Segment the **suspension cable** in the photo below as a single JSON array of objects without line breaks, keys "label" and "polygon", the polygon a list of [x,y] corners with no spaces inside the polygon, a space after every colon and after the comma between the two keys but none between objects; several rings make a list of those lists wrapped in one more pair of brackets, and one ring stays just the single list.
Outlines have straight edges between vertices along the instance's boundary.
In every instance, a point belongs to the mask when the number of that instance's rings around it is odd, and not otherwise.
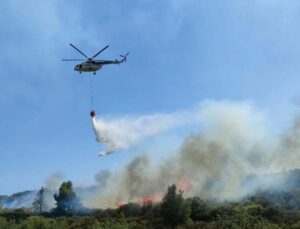
[{"label": "suspension cable", "polygon": [[91,110],[93,110],[93,76],[90,76],[90,102]]}]

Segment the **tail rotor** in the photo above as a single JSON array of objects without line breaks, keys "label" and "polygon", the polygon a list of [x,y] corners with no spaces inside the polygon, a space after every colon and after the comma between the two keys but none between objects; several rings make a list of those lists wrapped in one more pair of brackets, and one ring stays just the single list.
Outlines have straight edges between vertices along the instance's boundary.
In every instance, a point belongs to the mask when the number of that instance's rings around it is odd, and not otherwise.
[{"label": "tail rotor", "polygon": [[129,52],[124,55],[120,55],[120,57],[124,58],[121,60],[127,62],[127,57],[129,54]]}]

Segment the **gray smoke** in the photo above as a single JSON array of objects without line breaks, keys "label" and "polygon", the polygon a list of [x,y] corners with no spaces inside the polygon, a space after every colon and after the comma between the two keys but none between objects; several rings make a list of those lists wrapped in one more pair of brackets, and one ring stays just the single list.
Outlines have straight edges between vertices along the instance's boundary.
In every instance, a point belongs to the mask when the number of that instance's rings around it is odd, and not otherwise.
[{"label": "gray smoke", "polygon": [[[185,197],[194,196],[199,196],[204,199],[212,199],[220,201],[229,200],[237,200],[251,194],[265,187],[278,187],[289,184],[284,181],[284,176],[277,176],[278,179],[271,179],[261,175],[270,174],[300,167],[300,118],[296,118],[289,129],[280,135],[276,135],[269,126],[269,119],[264,113],[256,109],[250,103],[236,103],[224,101],[219,102],[210,101],[202,103],[197,111],[164,115],[155,115],[155,117],[166,117],[152,120],[159,120],[158,125],[165,128],[160,127],[150,134],[156,134],[162,130],[193,123],[199,127],[198,131],[187,136],[179,148],[170,156],[166,159],[155,162],[152,156],[157,156],[155,151],[140,155],[132,160],[123,168],[112,173],[106,170],[101,170],[95,176],[96,184],[84,190],[79,195],[82,199],[84,206],[98,208],[114,207],[131,201],[141,203],[145,199],[157,201],[161,199],[170,184],[176,184],[178,188],[184,191]],[[120,128],[113,128],[116,121],[106,124],[102,118],[104,128],[101,129],[109,144],[123,142],[123,147],[128,148],[145,138],[144,130],[150,130],[142,122],[138,122],[138,128],[131,128],[132,122],[126,122],[126,128],[119,133]],[[63,178],[60,174],[55,174],[46,181],[46,188],[57,189],[61,183]],[[54,204],[52,194],[49,198],[49,204]],[[124,130],[128,130],[131,137],[127,137]],[[260,179],[248,179],[257,175]],[[164,120],[168,123],[163,125]]]},{"label": "gray smoke", "polygon": [[98,185],[102,187],[105,187],[107,182],[111,175],[111,173],[107,170],[100,170],[95,176],[95,180],[97,184]]},{"label": "gray smoke", "polygon": [[300,154],[300,116],[295,118],[288,132],[285,133],[282,138],[281,143],[277,152],[275,155],[273,166],[277,168],[278,167],[282,168],[284,170],[290,169],[299,168]]},{"label": "gray smoke", "polygon": [[11,209],[22,208],[31,208],[33,200],[36,194],[36,191],[26,191],[22,192],[16,193],[10,196],[8,196],[3,200],[0,203],[0,207],[5,208]]},{"label": "gray smoke", "polygon": [[46,179],[44,186],[45,190],[43,194],[44,205],[44,209],[47,210],[49,210],[55,207],[55,201],[53,197],[54,193],[57,191],[64,180],[64,175],[61,173],[57,172],[52,174]]},{"label": "gray smoke", "polygon": [[[28,208],[28,209],[32,208],[32,205],[35,199],[38,192],[38,190],[33,190],[35,191],[28,191],[16,193],[6,198],[1,202],[0,201],[0,206],[7,208],[13,209],[18,208]],[[54,173],[47,178],[44,185],[43,186],[45,190],[44,189],[43,196],[43,209],[44,211],[48,211],[55,207],[55,202],[53,196],[53,195],[59,187],[63,180],[64,180],[64,176],[60,173]]]},{"label": "gray smoke", "polygon": [[45,184],[45,188],[52,190],[57,190],[61,184],[64,180],[64,175],[58,172],[52,174],[46,179]]},{"label": "gray smoke", "polygon": [[154,195],[154,199],[161,198],[168,185],[175,183],[181,189],[185,191],[184,196],[199,196],[205,199],[226,200],[236,200],[257,191],[258,185],[242,185],[246,178],[254,174],[266,174],[299,167],[300,160],[300,119],[296,120],[292,128],[285,134],[281,136],[274,135],[268,126],[268,120],[264,114],[247,103],[239,103],[210,101],[202,104],[197,114],[192,115],[199,121],[199,132],[191,134],[185,140],[177,152],[160,164],[156,164],[150,160],[152,154],[142,155],[134,159],[118,173],[112,174],[106,182],[105,188],[91,201],[85,201],[88,207],[114,207],[121,203],[126,203],[130,201],[138,201],[149,195]]}]

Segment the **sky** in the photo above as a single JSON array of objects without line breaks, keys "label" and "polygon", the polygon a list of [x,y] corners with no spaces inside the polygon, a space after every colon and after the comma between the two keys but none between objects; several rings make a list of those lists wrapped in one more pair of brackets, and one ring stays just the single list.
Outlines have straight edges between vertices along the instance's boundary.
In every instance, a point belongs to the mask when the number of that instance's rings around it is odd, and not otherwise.
[{"label": "sky", "polygon": [[[299,29],[300,17],[300,2],[296,0],[247,0],[243,1],[227,0],[111,0],[72,1],[46,0],[3,0],[0,9],[0,174],[0,194],[9,194],[19,191],[39,188],[51,174],[60,173],[77,184],[84,185],[92,183],[95,175],[100,169],[117,170],[136,155],[144,151],[164,153],[170,153],[179,145],[173,140],[192,131],[189,127],[170,133],[163,142],[170,142],[169,147],[156,147],[163,141],[158,137],[133,148],[102,158],[97,157],[100,146],[95,140],[90,117],[90,77],[93,77],[94,101],[93,107],[99,117],[121,117],[126,116],[170,113],[192,110],[203,101],[209,100],[248,101],[266,113],[275,129],[283,130],[298,111],[300,96],[298,90],[300,83],[300,33]],[[60,61],[64,58],[81,58],[80,54],[70,47],[68,43],[73,43],[89,56],[93,55],[105,46],[110,45],[98,58],[115,59],[129,51],[128,61],[121,65],[104,66],[95,76],[88,74],[80,74],[72,69],[76,63]]]}]

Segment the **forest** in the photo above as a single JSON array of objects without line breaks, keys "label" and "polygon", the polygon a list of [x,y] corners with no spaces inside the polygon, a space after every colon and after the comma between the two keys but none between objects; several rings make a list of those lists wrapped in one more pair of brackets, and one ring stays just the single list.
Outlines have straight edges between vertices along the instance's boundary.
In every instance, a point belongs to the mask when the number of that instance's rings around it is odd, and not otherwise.
[{"label": "forest", "polygon": [[[252,195],[237,201],[227,201],[219,202],[212,200],[204,200],[197,196],[193,197],[184,198],[184,193],[177,188],[175,184],[169,186],[160,202],[145,201],[143,204],[130,202],[113,208],[103,209],[89,209],[84,207],[75,192],[71,181],[66,181],[62,183],[59,189],[53,196],[56,203],[54,208],[49,210],[44,199],[44,195],[48,190],[42,187],[36,194],[31,208],[18,208],[14,209],[2,207],[0,209],[0,228],[26,228],[30,229],[71,228],[121,228],[217,228],[300,228],[300,170],[295,170],[288,173],[288,178],[285,182],[289,183],[289,188],[281,187],[277,189],[259,191]],[[0,197],[0,204],[5,200],[17,198],[25,192],[15,194],[9,197],[5,196]]]}]

